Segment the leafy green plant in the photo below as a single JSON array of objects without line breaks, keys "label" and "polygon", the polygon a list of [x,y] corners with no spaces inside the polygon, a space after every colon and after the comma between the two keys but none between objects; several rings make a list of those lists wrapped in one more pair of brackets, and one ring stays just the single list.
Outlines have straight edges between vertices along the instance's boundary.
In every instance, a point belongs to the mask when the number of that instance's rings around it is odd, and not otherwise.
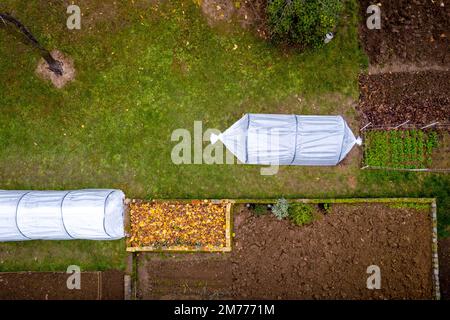
[{"label": "leafy green plant", "polygon": [[274,206],[273,205],[272,212],[276,218],[280,220],[289,216],[288,207],[289,209],[289,204],[287,200],[283,198],[280,199],[279,198]]},{"label": "leafy green plant", "polygon": [[323,45],[326,33],[332,31],[336,26],[339,15],[343,8],[341,0],[311,0],[307,1],[297,0],[269,0],[267,7],[267,21],[272,39],[279,41],[298,44],[309,47],[319,47]]},{"label": "leafy green plant", "polygon": [[381,131],[375,130],[366,132],[365,157],[365,161],[366,165],[378,167],[405,168],[410,169],[431,167],[432,163],[432,155],[433,151],[438,145],[438,137],[436,131],[426,132],[422,130],[399,130]]},{"label": "leafy green plant", "polygon": [[268,213],[267,206],[262,204],[256,204],[253,211],[255,215],[260,216],[264,215]]},{"label": "leafy green plant", "polygon": [[314,220],[313,209],[310,205],[302,203],[295,203],[290,205],[289,208],[289,216],[295,224],[299,225],[299,226],[310,223]]}]

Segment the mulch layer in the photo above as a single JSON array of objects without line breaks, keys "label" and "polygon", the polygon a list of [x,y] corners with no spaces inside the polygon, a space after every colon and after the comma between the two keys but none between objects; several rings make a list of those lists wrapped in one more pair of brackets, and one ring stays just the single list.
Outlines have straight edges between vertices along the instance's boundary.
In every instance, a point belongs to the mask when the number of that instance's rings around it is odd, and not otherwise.
[{"label": "mulch layer", "polygon": [[120,271],[107,271],[103,272],[81,272],[81,290],[74,289],[70,291],[67,287],[67,280],[70,275],[64,272],[12,272],[0,273],[0,300],[124,300],[124,273]]},{"label": "mulch layer", "polygon": [[[426,210],[407,208],[394,208],[388,205],[376,204],[353,205],[343,204],[333,204],[331,213],[325,215],[310,225],[299,227],[286,220],[279,221],[271,215],[256,216],[243,206],[235,208],[234,227],[235,236],[233,252],[224,254],[163,254],[147,253],[138,255],[138,280],[137,297],[143,299],[228,299],[418,299],[433,299],[431,241],[432,237],[430,213]],[[372,264],[381,268],[381,290],[367,290],[367,269]]]},{"label": "mulch layer", "polygon": [[450,123],[450,97],[449,93],[450,81],[450,71],[421,71],[423,72],[397,73],[390,73],[370,75],[361,75],[359,80],[360,90],[360,99],[358,109],[362,115],[363,121],[362,125],[371,121],[373,125],[386,126],[395,126],[409,120],[411,124],[421,124],[426,125],[436,121]]},{"label": "mulch layer", "polygon": [[[360,0],[360,11],[361,21],[359,33],[361,41],[369,58],[371,64],[398,63],[408,63],[450,65],[450,53],[448,49],[450,45],[450,2],[442,0],[381,0],[377,1],[367,0]],[[381,3],[381,30],[369,30],[366,25],[366,19],[370,16],[366,12],[369,5]]]},{"label": "mulch layer", "polygon": [[162,202],[154,201],[150,202],[133,200],[129,205],[131,236],[129,242],[129,247],[144,247],[167,248],[178,246],[184,246],[192,249],[201,248],[224,248],[226,245],[226,215],[227,203],[214,203],[208,200],[194,200],[187,203],[174,201],[170,202]]}]

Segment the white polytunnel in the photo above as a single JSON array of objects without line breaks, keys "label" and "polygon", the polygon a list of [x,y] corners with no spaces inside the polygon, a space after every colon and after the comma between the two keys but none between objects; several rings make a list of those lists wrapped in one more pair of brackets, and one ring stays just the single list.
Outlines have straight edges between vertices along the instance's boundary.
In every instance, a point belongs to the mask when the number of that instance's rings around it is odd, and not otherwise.
[{"label": "white polytunnel", "polygon": [[218,135],[212,134],[211,139],[212,144],[219,140],[235,155],[240,162],[245,164],[280,165],[295,165],[328,166],[338,164],[350,151],[355,144],[361,145],[361,138],[356,138],[344,119],[340,116],[314,116],[271,114],[247,114],[222,133]]},{"label": "white polytunnel", "polygon": [[16,191],[0,190],[0,241],[47,240],[68,240],[72,239],[105,240],[119,239],[124,237],[124,203],[125,195],[121,190],[101,189],[87,189],[85,190],[59,191]]}]

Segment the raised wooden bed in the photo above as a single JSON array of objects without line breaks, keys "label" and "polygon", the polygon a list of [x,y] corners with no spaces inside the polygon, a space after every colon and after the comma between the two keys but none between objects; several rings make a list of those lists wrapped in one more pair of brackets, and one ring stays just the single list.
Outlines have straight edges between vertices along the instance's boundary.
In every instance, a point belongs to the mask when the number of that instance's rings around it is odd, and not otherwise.
[{"label": "raised wooden bed", "polygon": [[[163,252],[167,251],[172,252],[227,252],[231,251],[231,215],[232,203],[226,200],[187,200],[153,200],[149,202],[138,200],[132,200],[128,206],[128,213],[130,216],[128,229],[130,232],[130,236],[127,240],[127,252],[141,252],[150,251]],[[198,229],[214,229],[216,238],[222,238],[222,244],[208,243],[208,239],[201,243],[195,244],[175,244],[165,240],[166,243],[150,243],[154,241],[158,242],[158,236],[152,238],[153,241],[144,241],[136,241],[136,235],[147,231],[141,229],[141,224],[145,228],[145,222],[140,218],[133,217],[133,211],[140,210],[138,206],[145,206],[144,210],[149,216],[153,214],[160,215],[155,219],[150,218],[149,223],[153,230],[165,222],[172,225],[171,236],[175,237],[186,238],[186,234],[193,231],[182,227],[178,227],[175,223],[173,217],[175,217],[179,223],[183,224],[185,219],[185,224],[194,223],[193,214],[197,220],[202,218],[200,213],[195,213],[195,209],[202,210],[214,209],[214,218],[210,226],[204,224]],[[219,225],[213,226],[214,222],[221,223],[223,221],[223,229]],[[223,209],[223,218],[220,214],[221,209]],[[207,217],[206,224],[211,220]],[[158,213],[156,208],[160,208]],[[159,230],[154,231],[159,234]],[[168,217],[164,217],[165,213]]]}]

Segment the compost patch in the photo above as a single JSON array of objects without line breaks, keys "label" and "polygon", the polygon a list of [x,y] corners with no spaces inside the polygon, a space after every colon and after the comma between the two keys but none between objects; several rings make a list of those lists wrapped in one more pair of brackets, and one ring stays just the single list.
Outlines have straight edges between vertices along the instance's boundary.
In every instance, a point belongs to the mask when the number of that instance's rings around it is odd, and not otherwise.
[{"label": "compost patch", "polygon": [[[382,0],[378,1],[360,0],[360,14],[362,18],[360,26],[360,38],[371,64],[397,63],[410,63],[440,65],[450,66],[449,36],[450,26],[450,4],[443,0],[420,0],[416,1],[404,0]],[[366,25],[366,19],[370,16],[365,12],[370,4],[381,4],[381,30],[369,30]]]},{"label": "compost patch", "polygon": [[[234,246],[231,253],[213,254],[160,254],[152,253],[138,254],[138,297],[145,299],[202,299],[207,298],[240,299],[433,299],[431,244],[431,220],[429,210],[420,210],[412,208],[395,208],[388,205],[376,204],[348,205],[334,204],[328,214],[306,226],[299,227],[286,220],[279,221],[271,215],[256,216],[243,206],[236,207],[234,221]],[[367,269],[369,265],[379,265],[382,275],[381,290],[366,289]]]},{"label": "compost patch", "polygon": [[66,282],[70,275],[64,272],[14,272],[0,273],[0,299],[5,300],[124,300],[124,273],[120,271],[107,271],[105,272],[82,272],[81,277],[81,290],[68,290]]},{"label": "compost patch", "polygon": [[358,108],[366,123],[370,122],[374,125],[385,126],[390,126],[398,125],[408,120],[413,124],[422,124],[426,125],[436,121],[450,123],[450,97],[448,93],[448,89],[450,84],[450,71],[421,71],[423,72],[399,73],[391,73],[371,75],[361,75],[359,80],[360,90],[360,99]]}]

